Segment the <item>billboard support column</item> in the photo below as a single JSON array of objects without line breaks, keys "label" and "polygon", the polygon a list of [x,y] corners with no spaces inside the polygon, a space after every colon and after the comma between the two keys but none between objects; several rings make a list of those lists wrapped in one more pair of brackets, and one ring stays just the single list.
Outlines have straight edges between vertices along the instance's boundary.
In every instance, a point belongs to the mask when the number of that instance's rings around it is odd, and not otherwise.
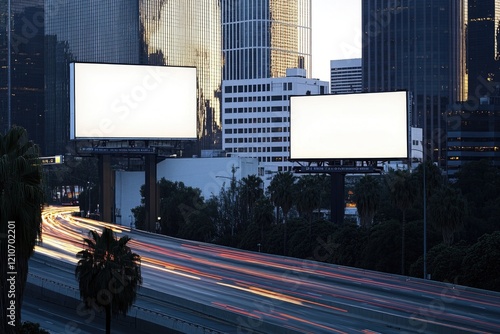
[{"label": "billboard support column", "polygon": [[113,222],[113,218],[114,194],[114,183],[112,170],[111,165],[111,155],[100,155],[99,158],[99,167],[100,189],[100,217],[101,221],[108,222]]},{"label": "billboard support column", "polygon": [[145,225],[149,232],[156,232],[156,224],[158,217],[158,203],[157,180],[156,155],[157,154],[145,155]]},{"label": "billboard support column", "polygon": [[334,173],[330,173],[331,179],[331,221],[339,225],[343,224],[345,211],[345,197],[344,193],[345,185],[345,173],[332,172]]}]

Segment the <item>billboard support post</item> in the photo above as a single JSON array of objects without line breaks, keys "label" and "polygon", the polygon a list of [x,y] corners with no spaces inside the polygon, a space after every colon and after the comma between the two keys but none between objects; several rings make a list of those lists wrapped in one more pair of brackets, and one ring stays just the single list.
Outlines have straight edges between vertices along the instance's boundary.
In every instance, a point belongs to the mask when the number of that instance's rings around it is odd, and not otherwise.
[{"label": "billboard support post", "polygon": [[113,172],[111,166],[111,155],[100,155],[99,158],[99,165],[100,191],[100,219],[102,221],[109,222],[113,222],[114,191],[114,187]]},{"label": "billboard support post", "polygon": [[331,218],[332,222],[339,225],[343,225],[345,210],[345,200],[344,196],[345,182],[345,173],[331,172],[333,173],[329,173],[331,178]]},{"label": "billboard support post", "polygon": [[382,169],[375,166],[368,166],[334,165],[332,160],[332,165],[304,166],[294,168],[294,173],[322,173],[330,175],[331,183],[331,194],[330,221],[339,225],[342,225],[344,221],[345,211],[345,178],[346,174],[362,174],[381,173]]},{"label": "billboard support post", "polygon": [[151,155],[147,155],[145,158],[145,223],[147,231],[152,232],[156,232],[156,224],[158,215],[157,196],[158,198],[157,189],[157,177],[156,158],[156,154]]}]

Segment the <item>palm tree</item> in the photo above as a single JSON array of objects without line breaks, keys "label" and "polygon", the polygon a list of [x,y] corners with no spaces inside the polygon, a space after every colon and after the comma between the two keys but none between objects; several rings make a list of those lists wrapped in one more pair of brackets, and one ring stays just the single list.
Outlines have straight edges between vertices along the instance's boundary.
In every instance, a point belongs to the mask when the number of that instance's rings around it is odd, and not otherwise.
[{"label": "palm tree", "polygon": [[297,189],[298,187],[297,196],[297,208],[300,215],[306,217],[309,225],[309,235],[311,235],[312,225],[312,218],[314,209],[319,209],[321,192],[321,185],[317,176],[306,175],[299,178],[297,182]]},{"label": "palm tree", "polygon": [[241,198],[241,202],[244,207],[245,214],[247,219],[253,219],[255,205],[257,200],[264,195],[263,188],[263,182],[261,178],[255,175],[249,175],[249,176],[242,178],[240,183],[239,190],[239,194]]},{"label": "palm tree", "polygon": [[465,199],[459,190],[447,185],[443,185],[433,194],[429,201],[430,203],[430,213],[431,221],[437,228],[441,230],[443,238],[443,242],[447,245],[453,244],[454,234],[459,228],[463,226],[464,221],[467,211],[467,204]]},{"label": "palm tree", "polygon": [[387,176],[389,191],[391,199],[394,204],[402,213],[401,228],[402,226],[401,245],[401,275],[404,275],[405,269],[405,236],[406,214],[407,209],[412,206],[416,198],[416,187],[413,181],[414,180],[408,170],[399,170],[395,171],[391,170]]},{"label": "palm tree", "polygon": [[[436,190],[442,186],[444,180],[441,172],[440,168],[430,161],[426,161],[418,165],[412,175],[415,180],[417,185],[419,185],[419,192],[422,196],[424,191],[423,184],[425,184],[425,197],[429,200],[431,196]],[[425,183],[421,181],[424,180],[424,174],[425,176]]]},{"label": "palm tree", "polygon": [[373,176],[367,175],[361,178],[356,184],[354,189],[356,204],[357,209],[360,216],[361,224],[362,227],[367,228],[371,226],[375,214],[379,203],[380,197],[380,187],[378,182]]},{"label": "palm tree", "polygon": [[[293,205],[294,200],[293,189],[295,182],[296,177],[290,172],[278,172],[273,178],[268,188],[271,196],[271,200],[275,206],[280,208],[283,212],[284,226],[284,255],[286,255],[287,229],[286,222],[287,224],[287,216]],[[279,215],[277,213],[277,221],[279,221],[278,217]]]},{"label": "palm tree", "polygon": [[[0,299],[1,316],[0,323],[0,333],[13,333],[21,321],[21,307],[28,270],[28,261],[33,252],[36,242],[41,239],[41,212],[44,201],[44,194],[42,186],[42,176],[38,146],[28,140],[28,134],[24,128],[14,126],[4,136],[0,136],[0,238],[5,239],[0,241],[0,253],[3,257],[0,261],[0,286],[2,291]],[[15,295],[14,299],[7,300],[7,290],[7,272],[15,272]],[[7,307],[14,301],[17,312],[13,323],[15,327],[9,324],[10,320],[7,316]],[[14,263],[8,261],[7,257],[9,244],[15,247]],[[12,239],[14,244],[9,243]]]},{"label": "palm tree", "polygon": [[273,214],[273,205],[269,198],[265,196],[260,196],[262,197],[258,198],[255,204],[253,218],[255,223],[260,229],[260,244],[262,245],[264,238],[264,231],[269,229],[272,224],[274,219]]},{"label": "palm tree", "polygon": [[117,239],[111,229],[105,228],[100,236],[96,231],[89,231],[90,238],[84,238],[85,249],[75,254],[79,260],[74,274],[79,282],[80,297],[85,301],[86,307],[91,308],[97,306],[104,309],[106,313],[106,334],[110,333],[111,316],[118,314],[126,314],[135,300],[138,287],[142,284],[142,279],[140,267],[140,256],[132,252],[127,244],[130,239],[127,235]]}]

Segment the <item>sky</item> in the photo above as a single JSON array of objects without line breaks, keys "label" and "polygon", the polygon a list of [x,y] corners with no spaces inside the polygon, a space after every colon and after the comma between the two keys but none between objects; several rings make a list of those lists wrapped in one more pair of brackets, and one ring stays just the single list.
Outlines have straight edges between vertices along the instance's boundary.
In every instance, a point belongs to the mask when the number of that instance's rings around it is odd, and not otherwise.
[{"label": "sky", "polygon": [[330,61],[340,59],[361,58],[361,0],[312,0],[312,77],[325,81],[330,82]]}]

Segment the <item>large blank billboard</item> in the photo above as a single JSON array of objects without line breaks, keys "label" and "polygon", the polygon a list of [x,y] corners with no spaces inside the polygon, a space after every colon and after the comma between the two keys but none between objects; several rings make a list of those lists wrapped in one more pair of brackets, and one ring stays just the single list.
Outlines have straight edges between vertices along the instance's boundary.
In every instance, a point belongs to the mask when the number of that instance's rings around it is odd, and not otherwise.
[{"label": "large blank billboard", "polygon": [[408,104],[407,91],[398,92],[368,93],[336,95],[323,95],[291,96],[290,101],[290,159],[295,161],[348,159],[357,160],[383,160],[404,159],[408,158]]},{"label": "large blank billboard", "polygon": [[197,97],[196,82],[196,67],[178,67],[89,63],[70,63],[70,139],[192,139],[196,138]]}]

